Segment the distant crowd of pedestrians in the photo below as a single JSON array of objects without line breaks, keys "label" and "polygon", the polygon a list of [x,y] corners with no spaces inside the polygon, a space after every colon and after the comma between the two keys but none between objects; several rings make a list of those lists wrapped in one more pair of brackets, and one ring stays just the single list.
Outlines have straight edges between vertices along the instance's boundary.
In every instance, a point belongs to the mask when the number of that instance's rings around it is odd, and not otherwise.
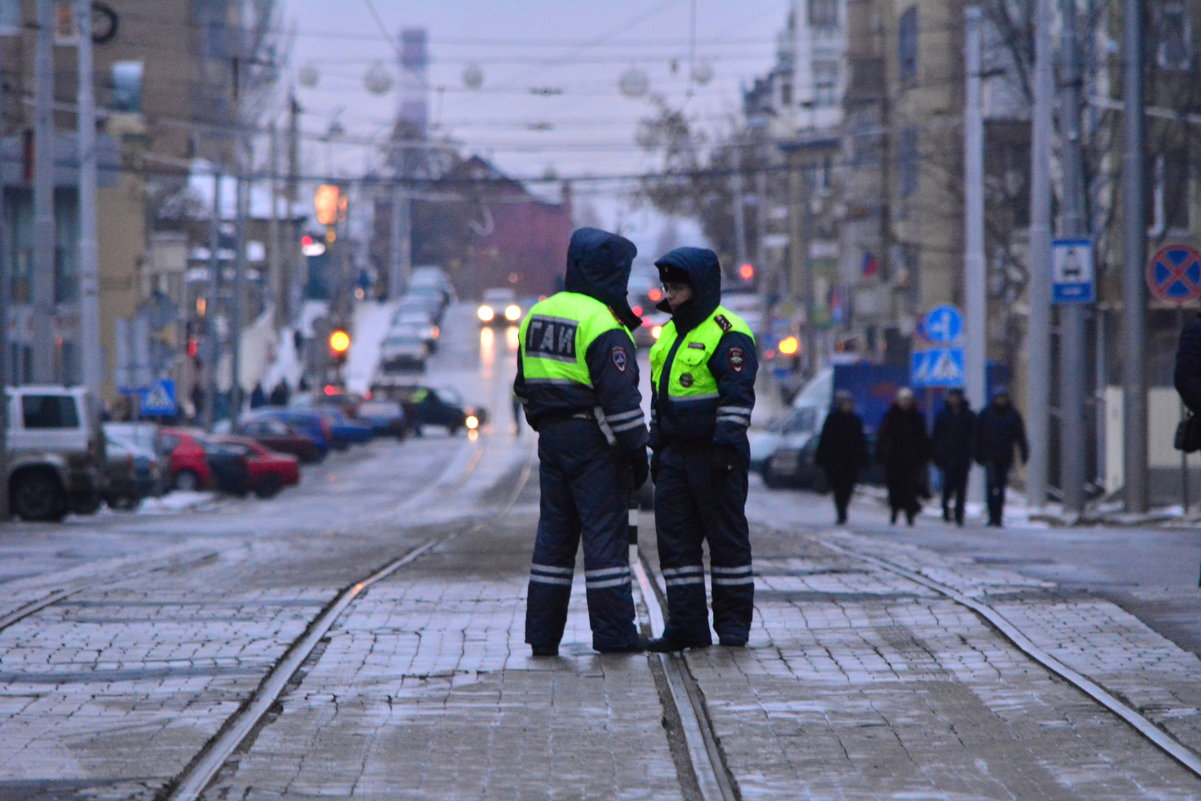
[{"label": "distant crowd of pedestrians", "polygon": [[[1008,479],[1016,454],[1025,463],[1030,453],[1023,420],[1004,389],[998,390],[979,415],[972,410],[961,389],[950,389],[930,433],[911,389],[901,388],[881,421],[876,435],[875,458],[884,468],[891,522],[895,524],[901,514],[911,526],[922,507],[922,499],[930,498],[929,471],[930,462],[942,473],[942,518],[963,526],[967,480],[973,460],[985,469],[989,526],[1001,527]],[[822,428],[814,460],[825,474],[833,495],[838,524],[846,523],[848,505],[860,472],[869,466],[869,449],[862,419],[855,413],[852,395],[839,392]]]}]

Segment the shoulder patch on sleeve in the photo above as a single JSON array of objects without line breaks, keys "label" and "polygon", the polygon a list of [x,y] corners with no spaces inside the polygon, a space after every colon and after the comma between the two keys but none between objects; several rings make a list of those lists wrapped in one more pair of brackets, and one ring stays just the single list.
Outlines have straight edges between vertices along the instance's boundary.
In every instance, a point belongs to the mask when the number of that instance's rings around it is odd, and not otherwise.
[{"label": "shoulder patch on sleeve", "polygon": [[614,366],[617,370],[624,373],[628,365],[628,355],[626,349],[620,346],[614,346],[611,351],[611,359]]},{"label": "shoulder patch on sleeve", "polygon": [[728,352],[728,365],[736,372],[741,373],[745,366],[745,356],[742,348],[736,347],[731,347]]},{"label": "shoulder patch on sleeve", "polygon": [[725,333],[731,331],[733,327],[729,320],[723,315],[720,314],[715,316],[714,321]]}]

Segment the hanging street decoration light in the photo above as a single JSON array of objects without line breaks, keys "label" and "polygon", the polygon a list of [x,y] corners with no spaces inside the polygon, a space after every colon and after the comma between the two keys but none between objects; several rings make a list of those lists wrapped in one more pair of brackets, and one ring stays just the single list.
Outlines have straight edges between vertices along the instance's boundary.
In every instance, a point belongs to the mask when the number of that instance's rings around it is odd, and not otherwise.
[{"label": "hanging street decoration light", "polygon": [[465,87],[472,90],[478,89],[483,85],[484,79],[484,73],[482,69],[478,64],[473,62],[467,65],[464,69],[462,75],[462,81]]},{"label": "hanging street decoration light", "polygon": [[619,88],[622,94],[629,98],[638,98],[644,96],[649,88],[649,79],[644,71],[636,67],[630,67],[619,77]]},{"label": "hanging street decoration light", "polygon": [[364,86],[371,93],[375,95],[382,95],[390,91],[394,83],[391,71],[381,62],[376,61],[364,76]]},{"label": "hanging street decoration light", "polygon": [[298,72],[297,78],[301,86],[308,88],[313,88],[318,85],[320,78],[320,73],[316,66],[310,62],[301,66]]}]

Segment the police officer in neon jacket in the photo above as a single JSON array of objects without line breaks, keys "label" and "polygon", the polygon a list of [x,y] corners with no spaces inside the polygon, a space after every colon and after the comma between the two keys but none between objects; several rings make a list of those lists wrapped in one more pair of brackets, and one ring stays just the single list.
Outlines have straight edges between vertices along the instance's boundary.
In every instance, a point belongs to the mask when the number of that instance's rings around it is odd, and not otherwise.
[{"label": "police officer in neon jacket", "polygon": [[526,613],[526,639],[535,656],[556,656],[565,626],[577,548],[583,539],[586,592],[594,649],[603,653],[639,651],[645,646],[636,633],[627,543],[628,497],[647,480],[647,430],[641,400],[634,344],[629,331],[641,322],[627,305],[627,286],[636,247],[627,239],[591,227],[576,230],[569,245],[564,290],[534,305],[521,324],[515,392],[522,402],[528,423],[539,433],[540,487],[540,518],[532,561]]},{"label": "police officer in neon jacket", "polygon": [[751,553],[745,510],[748,486],[749,445],[746,437],[753,405],[757,361],[753,333],[742,319],[721,306],[721,268],[712,250],[686,247],[670,251],[656,262],[667,297],[658,307],[673,314],[650,352],[653,391],[650,441],[655,489],[655,515],[658,550],[668,595],[668,617],[663,635],[647,644],[651,651],[672,651],[712,645],[706,601],[702,543],[708,541],[714,626],[722,646],[741,647],[747,643],[752,616],[753,588]]}]

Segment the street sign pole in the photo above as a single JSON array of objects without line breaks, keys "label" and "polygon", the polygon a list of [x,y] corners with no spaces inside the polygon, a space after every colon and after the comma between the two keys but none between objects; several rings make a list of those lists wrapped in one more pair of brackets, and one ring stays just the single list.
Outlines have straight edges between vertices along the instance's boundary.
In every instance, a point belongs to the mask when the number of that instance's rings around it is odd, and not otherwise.
[{"label": "street sign pole", "polygon": [[[1178,330],[1183,330],[1187,322],[1185,307],[1201,296],[1201,252],[1184,245],[1168,245],[1163,247],[1148,260],[1145,271],[1146,283],[1152,295],[1161,301],[1176,304],[1178,308]],[[1181,480],[1182,508],[1187,514],[1189,502],[1187,454],[1181,450]],[[1181,421],[1185,418],[1187,410],[1181,402],[1180,408]],[[1130,477],[1128,473],[1125,480],[1129,485]],[[1127,441],[1125,451],[1131,447]]]},{"label": "street sign pole", "polygon": [[[965,9],[965,50],[966,94],[964,129],[965,169],[965,249],[964,270],[965,304],[965,387],[968,400],[978,410],[982,409],[986,399],[986,349],[987,315],[984,220],[984,141],[982,79],[982,10],[973,4]],[[983,501],[983,486],[977,470],[969,485],[969,497],[974,504]]]}]

